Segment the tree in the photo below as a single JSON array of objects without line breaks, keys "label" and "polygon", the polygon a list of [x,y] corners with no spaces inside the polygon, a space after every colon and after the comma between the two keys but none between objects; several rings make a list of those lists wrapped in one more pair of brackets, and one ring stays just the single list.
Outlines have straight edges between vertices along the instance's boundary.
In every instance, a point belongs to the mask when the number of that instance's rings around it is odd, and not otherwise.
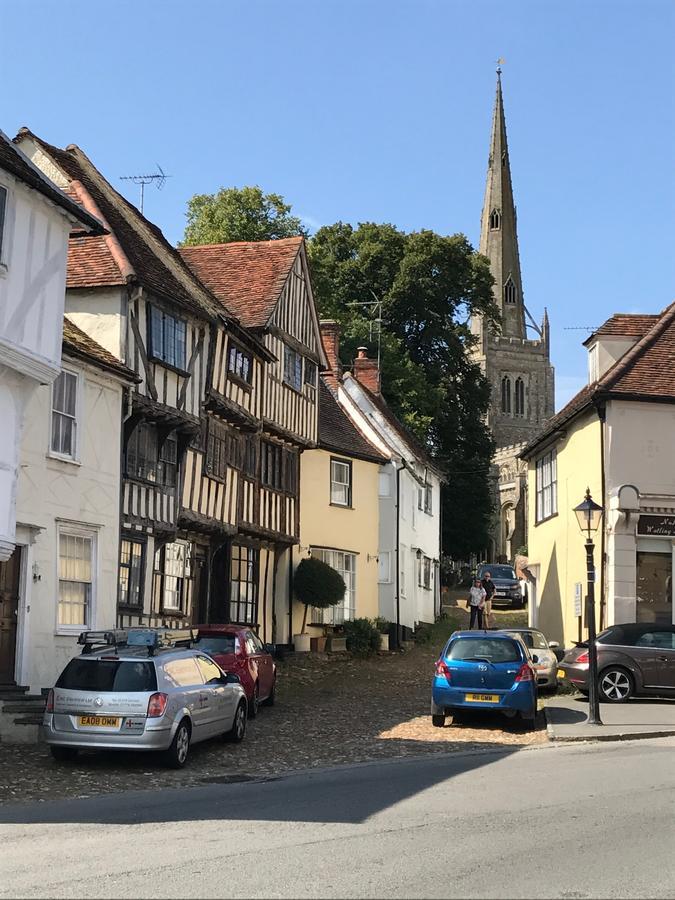
[{"label": "tree", "polygon": [[281,195],[273,193],[265,194],[259,186],[246,186],[242,188],[222,188],[215,194],[194,195],[188,202],[187,221],[183,242],[184,246],[193,245],[224,243],[235,241],[257,241],[308,235],[299,218],[291,214],[291,207]]},{"label": "tree", "polygon": [[340,573],[323,561],[315,557],[303,558],[294,573],[293,584],[296,598],[304,605],[304,613],[301,633],[305,633],[307,616],[309,606],[324,609],[335,605],[343,599],[347,587]]},{"label": "tree", "polygon": [[309,243],[314,292],[322,315],[334,318],[343,326],[342,362],[349,365],[359,344],[369,342],[371,327],[367,311],[357,305],[374,299],[382,303],[381,363],[383,396],[403,422],[435,454],[447,472],[448,482],[443,492],[443,550],[458,559],[486,547],[493,515],[489,476],[494,443],[484,421],[490,399],[490,388],[480,369],[468,354],[475,341],[469,326],[470,317],[479,313],[496,326],[499,314],[492,295],[493,281],[487,260],[475,252],[464,235],[443,236],[430,231],[406,233],[388,224],[362,223],[357,228],[339,223],[319,229]]}]

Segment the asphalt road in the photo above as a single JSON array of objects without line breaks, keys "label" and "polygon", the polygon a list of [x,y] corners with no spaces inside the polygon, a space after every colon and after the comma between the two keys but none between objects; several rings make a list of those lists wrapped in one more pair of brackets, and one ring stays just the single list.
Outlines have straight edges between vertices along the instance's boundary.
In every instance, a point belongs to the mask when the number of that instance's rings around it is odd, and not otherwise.
[{"label": "asphalt road", "polygon": [[553,897],[571,900],[587,897],[675,898],[675,739],[423,757],[315,771],[268,781],[105,796],[0,807],[0,897]]}]

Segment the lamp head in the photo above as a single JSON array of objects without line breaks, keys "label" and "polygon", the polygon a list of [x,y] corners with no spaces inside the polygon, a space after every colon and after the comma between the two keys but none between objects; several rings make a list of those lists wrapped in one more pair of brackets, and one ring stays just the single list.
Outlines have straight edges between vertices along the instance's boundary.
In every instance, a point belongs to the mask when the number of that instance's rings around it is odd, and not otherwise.
[{"label": "lamp head", "polygon": [[587,489],[584,501],[574,508],[574,511],[581,530],[590,539],[592,534],[598,530],[603,516],[603,508],[592,500],[589,487]]}]

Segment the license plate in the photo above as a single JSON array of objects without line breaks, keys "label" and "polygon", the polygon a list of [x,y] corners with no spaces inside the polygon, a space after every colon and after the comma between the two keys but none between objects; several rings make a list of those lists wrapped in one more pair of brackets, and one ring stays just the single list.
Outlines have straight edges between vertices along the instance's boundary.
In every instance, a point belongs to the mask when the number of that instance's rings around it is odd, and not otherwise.
[{"label": "license plate", "polygon": [[476,694],[473,693],[464,695],[467,702],[496,703],[498,703],[500,699],[498,695],[488,694]]},{"label": "license plate", "polygon": [[557,677],[561,679],[565,679],[566,675],[565,671],[559,668],[557,671]]},{"label": "license plate", "polygon": [[89,727],[119,727],[120,721],[119,717],[85,715],[79,717],[79,725]]}]

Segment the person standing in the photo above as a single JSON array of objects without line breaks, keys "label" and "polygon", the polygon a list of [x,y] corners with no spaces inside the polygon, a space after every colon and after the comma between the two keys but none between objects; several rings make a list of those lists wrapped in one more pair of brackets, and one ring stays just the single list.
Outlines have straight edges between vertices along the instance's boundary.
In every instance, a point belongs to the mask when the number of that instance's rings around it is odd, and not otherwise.
[{"label": "person standing", "polygon": [[485,602],[486,593],[479,578],[476,578],[470,590],[470,594],[468,602],[468,607],[470,611],[470,617],[469,630],[473,629],[476,622],[476,629],[483,629],[483,610]]},{"label": "person standing", "polygon": [[486,594],[483,612],[484,629],[489,629],[491,622],[492,602],[496,587],[491,577],[491,573],[487,570],[484,574],[481,584]]}]

